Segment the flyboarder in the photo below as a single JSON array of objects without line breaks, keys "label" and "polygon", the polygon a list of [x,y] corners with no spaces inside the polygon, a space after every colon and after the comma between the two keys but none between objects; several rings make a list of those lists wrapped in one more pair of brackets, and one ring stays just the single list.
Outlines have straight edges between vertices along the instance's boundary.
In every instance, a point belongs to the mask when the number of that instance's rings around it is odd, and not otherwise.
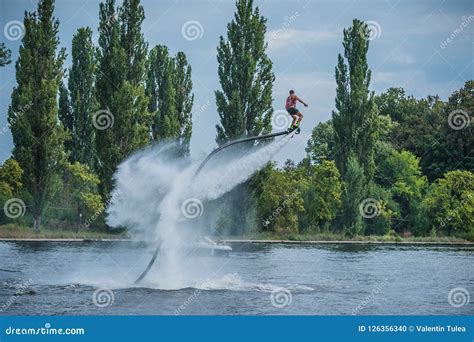
[{"label": "flyboarder", "polygon": [[293,132],[291,131],[297,130],[297,133],[301,132],[299,126],[303,118],[303,114],[296,108],[296,104],[298,100],[301,103],[306,107],[308,107],[308,104],[306,103],[296,95],[294,90],[290,90],[289,95],[286,100],[286,103],[285,107],[290,116],[292,116],[293,120],[292,124],[291,125],[289,129],[288,127],[288,132]]}]

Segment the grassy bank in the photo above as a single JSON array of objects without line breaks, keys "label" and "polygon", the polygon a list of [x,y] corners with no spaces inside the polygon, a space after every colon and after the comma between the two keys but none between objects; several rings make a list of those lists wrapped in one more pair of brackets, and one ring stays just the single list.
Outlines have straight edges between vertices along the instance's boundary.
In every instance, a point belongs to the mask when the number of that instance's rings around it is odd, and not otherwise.
[{"label": "grassy bank", "polygon": [[88,230],[80,231],[61,229],[49,230],[51,229],[42,228],[39,234],[35,234],[31,227],[20,226],[12,224],[5,225],[0,225],[0,239],[122,239],[127,238],[126,232],[122,232],[118,234],[112,233]]},{"label": "grassy bank", "polygon": [[306,241],[356,241],[379,242],[422,242],[445,243],[453,243],[474,242],[474,237],[469,235],[456,237],[448,236],[438,236],[416,237],[412,236],[408,237],[402,237],[398,235],[392,235],[394,234],[379,236],[372,235],[366,236],[359,236],[349,237],[342,234],[328,233],[298,234],[290,234],[280,235],[273,233],[256,233],[254,234],[245,235],[237,237],[236,236],[228,237],[229,240],[233,239],[252,240],[276,240],[299,241],[303,242]]},{"label": "grassy bank", "polygon": [[[239,236],[214,237],[214,239],[237,240],[251,240],[302,241],[356,241],[379,242],[419,242],[442,243],[453,243],[474,242],[474,237],[469,235],[464,236],[452,237],[443,236],[439,237],[435,236],[421,237],[402,237],[398,235],[392,234],[381,236],[369,235],[371,236],[355,236],[351,238],[342,234],[328,233],[298,234],[283,234],[281,235],[273,233],[255,233]],[[126,239],[128,234],[124,231],[117,233],[113,233],[101,231],[86,230],[77,232],[78,231],[67,229],[49,229],[43,228],[39,234],[35,234],[31,227],[22,226],[11,224],[0,225],[0,239]]]}]

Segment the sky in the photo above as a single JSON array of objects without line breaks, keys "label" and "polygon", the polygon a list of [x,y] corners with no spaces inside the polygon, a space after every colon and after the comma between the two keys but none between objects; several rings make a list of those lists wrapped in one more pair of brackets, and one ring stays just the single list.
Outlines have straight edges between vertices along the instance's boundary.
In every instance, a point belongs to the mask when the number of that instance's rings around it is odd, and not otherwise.
[{"label": "sky", "polygon": [[[407,93],[419,98],[438,94],[444,101],[474,75],[474,2],[469,0],[372,0],[368,1],[346,0],[254,0],[267,20],[267,53],[272,61],[276,78],[273,90],[274,130],[280,130],[290,122],[284,108],[288,90],[292,89],[309,104],[308,108],[300,107],[304,117],[301,134],[297,136],[274,157],[280,163],[289,158],[298,161],[304,157],[306,144],[312,130],[318,123],[329,119],[334,108],[335,88],[334,71],[338,54],[343,52],[342,47],[343,28],[350,26],[354,18],[366,21],[372,30],[368,59],[372,75],[371,89],[378,95],[390,87],[403,87]],[[220,89],[217,74],[216,48],[221,35],[225,36],[227,23],[232,20],[235,7],[235,1],[213,0],[142,0],[146,18],[142,29],[150,49],[158,44],[167,44],[172,54],[184,50],[192,67],[193,90],[195,95],[193,111],[193,134],[191,142],[191,156],[199,157],[216,147],[215,138],[218,119],[215,103],[214,91]],[[55,15],[60,21],[60,40],[70,56],[72,37],[79,27],[90,26],[97,40],[99,0],[56,0]],[[0,0],[0,39],[12,52],[13,62],[17,59],[21,38],[24,12],[36,10],[38,0]],[[16,83],[14,63],[0,69],[0,162],[11,156],[12,139],[7,123],[7,113],[12,90]],[[70,68],[69,55],[65,67]]]}]

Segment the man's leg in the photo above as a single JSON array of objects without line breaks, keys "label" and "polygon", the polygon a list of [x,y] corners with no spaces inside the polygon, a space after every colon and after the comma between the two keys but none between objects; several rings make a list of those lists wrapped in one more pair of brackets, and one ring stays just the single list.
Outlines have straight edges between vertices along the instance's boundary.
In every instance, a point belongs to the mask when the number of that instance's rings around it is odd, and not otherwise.
[{"label": "man's leg", "polygon": [[293,115],[291,115],[293,119],[291,126],[292,127],[294,127],[296,125],[298,118],[299,117],[295,114]]},{"label": "man's leg", "polygon": [[300,112],[299,112],[295,115],[297,116],[297,120],[296,125],[299,126],[303,118],[303,114]]}]

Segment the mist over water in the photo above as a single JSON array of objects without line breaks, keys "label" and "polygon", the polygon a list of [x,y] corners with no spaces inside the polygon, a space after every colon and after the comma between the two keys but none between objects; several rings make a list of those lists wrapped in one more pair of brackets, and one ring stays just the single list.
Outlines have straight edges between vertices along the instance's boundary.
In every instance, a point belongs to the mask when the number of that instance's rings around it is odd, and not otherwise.
[{"label": "mist over water", "polygon": [[202,287],[213,277],[213,269],[208,264],[202,265],[202,261],[185,255],[185,246],[195,242],[197,238],[204,236],[209,227],[203,226],[197,218],[206,210],[206,201],[217,199],[248,179],[256,172],[265,166],[271,159],[292,137],[288,135],[266,144],[236,149],[228,148],[218,152],[197,176],[194,175],[202,160],[191,161],[185,158],[172,157],[172,144],[159,144],[136,153],[120,165],[115,175],[115,189],[112,194],[112,200],[108,209],[107,223],[112,227],[127,227],[132,238],[154,243],[161,241],[161,250],[155,264],[142,284],[168,289],[188,287]]}]

